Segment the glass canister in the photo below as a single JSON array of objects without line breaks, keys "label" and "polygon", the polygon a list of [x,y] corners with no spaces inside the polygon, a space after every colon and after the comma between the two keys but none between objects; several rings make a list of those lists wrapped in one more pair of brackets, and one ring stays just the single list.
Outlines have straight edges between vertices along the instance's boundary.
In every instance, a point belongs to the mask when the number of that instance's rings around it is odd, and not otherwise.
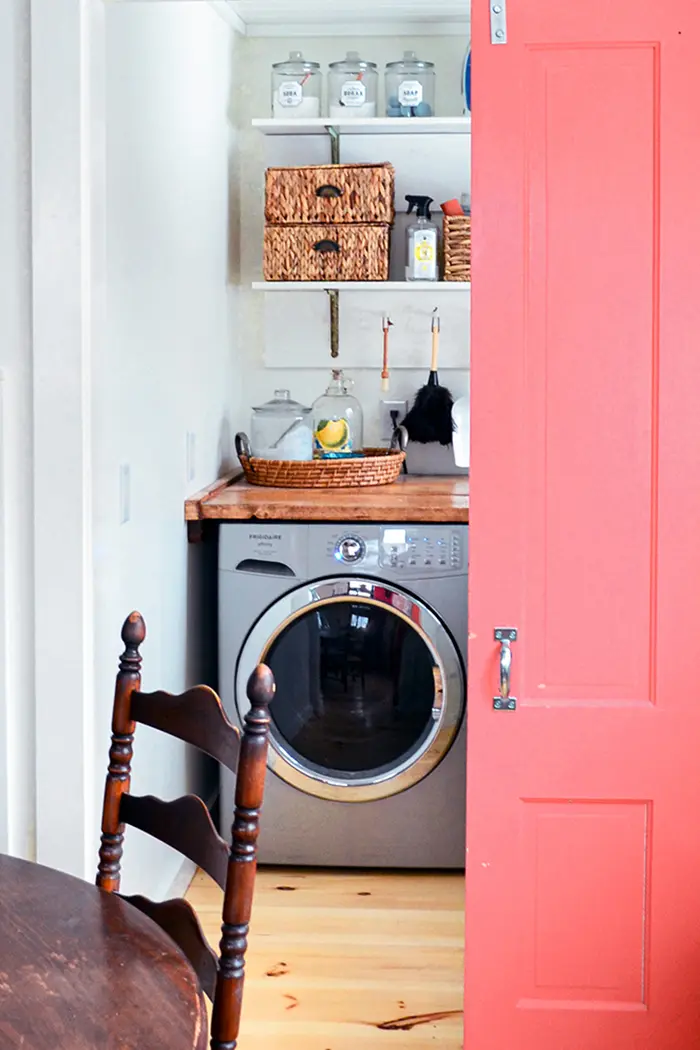
[{"label": "glass canister", "polygon": [[360,119],[373,118],[377,116],[378,75],[376,63],[362,60],[358,52],[349,51],[345,59],[330,64],[328,82],[329,114],[331,118],[347,117]]},{"label": "glass canister", "polygon": [[403,60],[387,64],[385,73],[387,108],[387,117],[434,117],[435,99],[435,70],[434,63],[418,59],[416,52],[405,50]]},{"label": "glass canister", "polygon": [[361,404],[351,393],[353,384],[351,379],[345,377],[342,370],[334,369],[331,374],[331,381],[325,393],[315,401],[313,406],[314,456],[321,459],[344,458],[363,452],[363,414]]},{"label": "glass canister", "polygon": [[275,390],[273,399],[258,407],[253,408],[251,427],[251,447],[253,456],[266,459],[305,461],[313,459],[313,440],[311,410],[292,399],[288,389]]},{"label": "glass canister", "polygon": [[291,51],[287,60],[272,65],[272,117],[277,118],[292,118],[307,119],[321,116],[322,76],[319,63],[312,62],[305,60],[302,51]]}]

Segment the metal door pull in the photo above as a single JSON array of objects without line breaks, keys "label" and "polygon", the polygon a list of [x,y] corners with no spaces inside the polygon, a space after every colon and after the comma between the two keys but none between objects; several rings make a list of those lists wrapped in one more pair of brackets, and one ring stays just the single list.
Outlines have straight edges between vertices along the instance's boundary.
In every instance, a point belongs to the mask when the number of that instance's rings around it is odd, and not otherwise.
[{"label": "metal door pull", "polygon": [[512,659],[512,651],[511,644],[517,640],[517,628],[494,628],[494,640],[500,643],[500,694],[493,698],[493,706],[495,710],[515,711],[517,706],[517,699],[510,695]]}]

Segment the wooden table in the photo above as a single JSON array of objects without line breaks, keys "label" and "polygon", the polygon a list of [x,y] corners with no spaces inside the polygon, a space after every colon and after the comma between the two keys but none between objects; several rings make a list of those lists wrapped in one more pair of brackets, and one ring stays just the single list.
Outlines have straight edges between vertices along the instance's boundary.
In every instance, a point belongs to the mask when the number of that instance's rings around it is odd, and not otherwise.
[{"label": "wooden table", "polygon": [[206,1008],[195,974],[181,952],[157,925],[114,894],[105,893],[90,884],[45,867],[0,855],[0,1050],[184,1050],[205,1050],[208,1042]]},{"label": "wooden table", "polygon": [[462,476],[403,476],[394,484],[364,488],[316,489],[267,488],[248,484],[238,471],[220,479],[185,502],[185,516],[191,541],[200,540],[204,523],[208,521],[343,521],[388,523],[396,522],[469,523],[469,478]]}]

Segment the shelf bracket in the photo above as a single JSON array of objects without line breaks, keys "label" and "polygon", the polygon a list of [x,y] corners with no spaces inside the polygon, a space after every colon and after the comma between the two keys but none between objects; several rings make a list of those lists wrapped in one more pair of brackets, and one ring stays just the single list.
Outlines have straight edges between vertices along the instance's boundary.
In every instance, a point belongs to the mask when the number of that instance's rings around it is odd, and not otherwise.
[{"label": "shelf bracket", "polygon": [[339,354],[339,291],[336,289],[325,289],[329,297],[330,303],[330,355],[333,359],[338,358]]},{"label": "shelf bracket", "polygon": [[337,127],[327,126],[326,130],[329,134],[331,147],[331,164],[340,164],[340,133]]}]

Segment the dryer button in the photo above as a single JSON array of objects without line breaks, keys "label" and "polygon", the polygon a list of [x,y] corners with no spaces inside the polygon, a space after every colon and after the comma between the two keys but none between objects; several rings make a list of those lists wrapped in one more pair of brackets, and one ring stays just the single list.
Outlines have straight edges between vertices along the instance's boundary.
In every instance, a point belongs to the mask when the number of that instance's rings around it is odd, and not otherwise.
[{"label": "dryer button", "polygon": [[363,540],[358,537],[348,536],[341,539],[336,546],[335,555],[338,560],[348,564],[355,564],[362,560],[366,552],[366,546]]}]

